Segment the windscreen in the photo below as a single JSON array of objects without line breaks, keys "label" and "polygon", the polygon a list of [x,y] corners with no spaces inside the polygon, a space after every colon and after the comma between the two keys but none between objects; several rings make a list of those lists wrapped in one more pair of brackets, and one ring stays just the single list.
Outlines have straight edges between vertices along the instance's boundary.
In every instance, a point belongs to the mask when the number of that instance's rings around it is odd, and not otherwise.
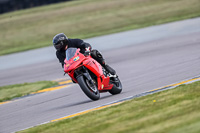
[{"label": "windscreen", "polygon": [[70,60],[73,56],[74,58],[74,56],[76,52],[77,48],[68,48],[66,51],[66,60]]}]

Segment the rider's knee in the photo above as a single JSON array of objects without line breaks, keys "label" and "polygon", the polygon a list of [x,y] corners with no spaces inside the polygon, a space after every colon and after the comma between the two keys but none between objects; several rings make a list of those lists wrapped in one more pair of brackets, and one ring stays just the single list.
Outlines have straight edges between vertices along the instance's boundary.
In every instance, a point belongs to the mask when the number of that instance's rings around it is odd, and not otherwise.
[{"label": "rider's knee", "polygon": [[102,55],[98,50],[94,49],[91,51],[91,54],[92,58],[93,58],[99,62],[99,63],[104,62],[104,59]]}]

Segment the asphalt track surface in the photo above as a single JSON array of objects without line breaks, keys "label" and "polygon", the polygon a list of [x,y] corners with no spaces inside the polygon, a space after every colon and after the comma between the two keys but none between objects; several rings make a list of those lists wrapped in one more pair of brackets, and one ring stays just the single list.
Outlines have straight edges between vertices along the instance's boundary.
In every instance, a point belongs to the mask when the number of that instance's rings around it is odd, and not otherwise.
[{"label": "asphalt track surface", "polygon": [[[138,45],[130,45],[110,50],[102,50],[102,53],[108,62],[117,72],[123,84],[123,90],[121,94],[113,96],[108,93],[101,93],[101,99],[97,101],[91,101],[81,90],[77,84],[73,84],[65,88],[58,90],[39,94],[27,97],[5,104],[0,105],[0,133],[14,132],[20,130],[40,124],[49,121],[79,112],[115,101],[151,90],[157,88],[188,79],[199,75],[200,69],[200,32],[190,32],[192,33],[179,34],[149,41],[137,44]],[[14,74],[19,73],[23,76],[15,77],[17,80],[24,81],[28,79],[31,81],[47,79],[56,79],[62,77],[62,71],[55,58],[54,60],[32,64],[12,69]],[[4,76],[7,80],[14,77]],[[124,39],[128,39],[125,36]]]}]

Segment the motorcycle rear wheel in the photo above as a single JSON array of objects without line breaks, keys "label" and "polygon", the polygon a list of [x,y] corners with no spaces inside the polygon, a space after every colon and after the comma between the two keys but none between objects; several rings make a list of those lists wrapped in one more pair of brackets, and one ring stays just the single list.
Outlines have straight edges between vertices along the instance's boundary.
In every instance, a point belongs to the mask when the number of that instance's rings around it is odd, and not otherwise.
[{"label": "motorcycle rear wheel", "polygon": [[116,80],[111,82],[113,85],[113,87],[110,91],[109,89],[109,93],[111,93],[113,95],[121,93],[122,89],[122,85],[121,82],[117,76],[115,79]]},{"label": "motorcycle rear wheel", "polygon": [[82,90],[90,99],[94,100],[94,101],[99,99],[100,98],[100,94],[96,85],[93,86],[91,85],[90,84],[88,80],[89,79],[87,79],[83,76],[79,76],[77,79],[79,85]]}]

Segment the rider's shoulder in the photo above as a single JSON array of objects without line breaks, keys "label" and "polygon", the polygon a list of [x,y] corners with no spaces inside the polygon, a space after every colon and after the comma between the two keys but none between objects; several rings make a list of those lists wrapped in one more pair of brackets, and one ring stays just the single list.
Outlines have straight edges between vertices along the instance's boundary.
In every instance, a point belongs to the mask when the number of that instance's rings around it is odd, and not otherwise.
[{"label": "rider's shoulder", "polygon": [[77,38],[72,38],[74,39],[69,38],[68,41],[71,42],[80,42],[81,41],[82,42],[84,40]]},{"label": "rider's shoulder", "polygon": [[79,44],[83,43],[83,40],[79,39],[69,39],[68,41],[68,45],[73,47],[74,46],[81,45]]}]

